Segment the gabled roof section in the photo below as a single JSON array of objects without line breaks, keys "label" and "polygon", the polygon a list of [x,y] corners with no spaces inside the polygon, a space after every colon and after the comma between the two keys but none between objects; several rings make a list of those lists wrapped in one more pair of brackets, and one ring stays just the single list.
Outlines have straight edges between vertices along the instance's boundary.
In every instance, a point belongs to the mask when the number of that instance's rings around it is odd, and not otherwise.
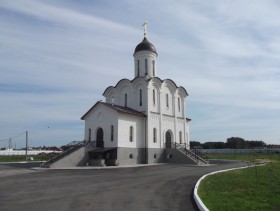
[{"label": "gabled roof section", "polygon": [[116,105],[110,103],[100,102],[100,101],[98,102],[91,107],[81,118],[81,120],[85,120],[85,118],[96,106],[100,104],[110,108],[111,109],[112,109],[120,113],[128,114],[136,116],[145,117],[146,117],[146,115],[140,112],[135,110],[128,107],[127,107]]},{"label": "gabled roof section", "polygon": [[104,105],[110,108],[115,110],[120,113],[124,113],[133,115],[142,117],[146,117],[146,115],[141,112],[135,110],[128,107],[121,106],[112,104],[110,103],[108,103],[100,102]]}]

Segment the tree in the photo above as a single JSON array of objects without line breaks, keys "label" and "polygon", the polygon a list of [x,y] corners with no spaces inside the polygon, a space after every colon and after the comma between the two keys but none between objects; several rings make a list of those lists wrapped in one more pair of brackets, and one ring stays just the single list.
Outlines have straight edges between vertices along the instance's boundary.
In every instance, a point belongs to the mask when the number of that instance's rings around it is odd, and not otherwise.
[{"label": "tree", "polygon": [[255,147],[259,148],[262,147],[266,147],[266,144],[262,141],[246,141],[246,143],[247,147],[252,148],[257,148]]},{"label": "tree", "polygon": [[226,144],[223,142],[207,142],[203,144],[202,145],[205,150],[206,149],[222,149],[226,147]]},{"label": "tree", "polygon": [[232,138],[228,138],[226,143],[226,147],[232,149],[242,149],[246,148],[246,142],[243,138],[237,137],[230,137]]},{"label": "tree", "polygon": [[200,142],[196,141],[190,141],[190,147],[193,148],[202,148],[202,144]]}]

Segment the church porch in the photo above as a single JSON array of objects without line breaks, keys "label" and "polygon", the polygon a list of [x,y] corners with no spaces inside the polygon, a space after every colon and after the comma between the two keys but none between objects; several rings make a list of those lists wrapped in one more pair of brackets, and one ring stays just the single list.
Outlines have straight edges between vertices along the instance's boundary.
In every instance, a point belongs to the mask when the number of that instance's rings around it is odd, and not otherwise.
[{"label": "church porch", "polygon": [[117,148],[103,148],[97,147],[90,150],[88,152],[88,160],[89,158],[88,164],[92,166],[116,166],[117,164]]}]

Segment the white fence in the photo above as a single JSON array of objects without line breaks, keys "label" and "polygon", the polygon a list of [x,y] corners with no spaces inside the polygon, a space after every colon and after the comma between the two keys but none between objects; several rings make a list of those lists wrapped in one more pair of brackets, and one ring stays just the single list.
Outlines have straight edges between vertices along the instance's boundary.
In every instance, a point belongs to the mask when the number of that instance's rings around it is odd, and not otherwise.
[{"label": "white fence", "polygon": [[280,148],[271,148],[269,149],[197,149],[196,151],[201,153],[216,154],[242,154],[259,153],[263,153],[276,152],[280,153]]},{"label": "white fence", "polygon": [[[2,155],[6,156],[15,155],[25,155],[26,153],[26,151],[24,150],[0,150],[0,156]],[[29,155],[36,155],[42,153],[47,153],[45,154],[54,153],[59,153],[62,151],[58,151],[44,150],[28,150],[27,153]]]}]

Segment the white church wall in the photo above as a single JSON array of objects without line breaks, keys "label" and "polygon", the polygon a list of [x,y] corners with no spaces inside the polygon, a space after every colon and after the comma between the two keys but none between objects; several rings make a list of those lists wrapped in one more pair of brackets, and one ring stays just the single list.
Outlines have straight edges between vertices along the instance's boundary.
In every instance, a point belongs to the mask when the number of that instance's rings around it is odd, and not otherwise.
[{"label": "white church wall", "polygon": [[[161,142],[160,129],[160,115],[155,113],[150,113],[148,121],[148,132],[147,130],[148,136],[148,142],[147,144],[148,148],[162,148]],[[154,138],[154,130],[155,128],[156,135]]]},{"label": "white church wall", "polygon": [[[105,102],[108,103],[115,103],[116,99],[117,101],[116,96],[116,92],[114,87],[113,86],[110,86],[104,91],[103,95],[105,98]],[[113,100],[114,102],[111,101]]]},{"label": "white church wall", "polygon": [[184,102],[183,104],[184,99],[180,96],[177,94],[176,93],[174,98],[175,104],[175,108],[176,116],[178,117],[182,117],[182,119],[184,115],[183,110],[184,110],[183,107]]},{"label": "white church wall", "polygon": [[158,87],[156,83],[152,83],[149,85],[148,94],[148,100],[149,102],[148,107],[150,111],[159,113],[160,111],[160,87]]},{"label": "white church wall", "polygon": [[[110,86],[105,90],[104,95],[105,98],[107,103],[112,103],[116,105],[125,106],[129,107],[138,111],[145,113],[148,109],[147,88],[147,81],[141,77],[138,77],[131,81],[127,79],[123,79],[119,81],[115,87]],[[127,101],[126,103],[124,102]]]},{"label": "white church wall", "polygon": [[182,93],[182,88],[180,87],[178,88],[177,88],[175,93],[176,99],[175,98],[176,107],[175,105],[176,109],[176,116],[184,118],[185,116],[185,99],[187,95],[184,94],[186,93]]},{"label": "white church wall", "polygon": [[[103,133],[104,147],[117,147],[118,143],[117,137],[118,125],[117,126],[118,120],[117,122],[118,113],[115,111],[101,104],[100,104],[92,111],[88,115],[85,120],[85,140],[93,142],[96,141],[96,137],[97,131],[99,128],[103,128]],[[114,138],[112,142],[111,140],[111,125],[115,126],[114,127]]]},{"label": "white church wall", "polygon": [[[135,90],[134,93],[134,106],[130,107],[138,111],[147,113],[145,112],[148,110],[147,101],[147,83],[141,78],[133,82],[133,89]],[[141,96],[142,94],[142,98]]]},{"label": "white church wall", "polygon": [[106,97],[106,101],[107,103],[116,104],[117,106],[118,102],[118,99],[116,95],[115,91],[114,91],[110,92],[110,94]]},{"label": "white church wall", "polygon": [[187,148],[190,149],[190,140],[189,125],[189,121],[187,121],[186,124],[186,129],[185,136],[186,140]]},{"label": "white church wall", "polygon": [[132,83],[127,83],[123,85],[118,92],[118,105],[122,106],[133,107],[134,105],[134,94],[135,96],[134,90],[131,84]]},{"label": "white church wall", "polygon": [[171,138],[173,143],[176,139],[175,126],[175,121],[174,117],[163,115],[162,118],[162,130],[161,128],[162,134],[162,146],[165,146],[165,135],[167,131],[170,131],[172,136]]},{"label": "white church wall", "polygon": [[[179,143],[181,142],[182,143],[182,144],[186,143],[186,139],[185,135],[187,131],[186,130],[185,125],[184,123],[185,119],[179,118],[177,118],[177,123],[176,127],[177,125],[176,132],[176,142]],[[180,140],[180,131],[181,133],[181,141]]]},{"label": "white church wall", "polygon": [[[133,116],[131,115],[121,114],[120,113],[118,122],[119,126],[118,139],[118,147],[137,148],[143,148],[145,143],[145,129],[144,131],[145,123],[145,119],[142,117]],[[131,137],[130,131],[130,127],[132,127],[133,131],[132,136],[132,140],[130,140],[130,135]]]},{"label": "white church wall", "polygon": [[165,87],[162,87],[160,95],[160,99],[161,109],[162,113],[168,115],[174,115],[173,111],[174,101],[174,96],[170,89],[168,87],[164,86]]}]

